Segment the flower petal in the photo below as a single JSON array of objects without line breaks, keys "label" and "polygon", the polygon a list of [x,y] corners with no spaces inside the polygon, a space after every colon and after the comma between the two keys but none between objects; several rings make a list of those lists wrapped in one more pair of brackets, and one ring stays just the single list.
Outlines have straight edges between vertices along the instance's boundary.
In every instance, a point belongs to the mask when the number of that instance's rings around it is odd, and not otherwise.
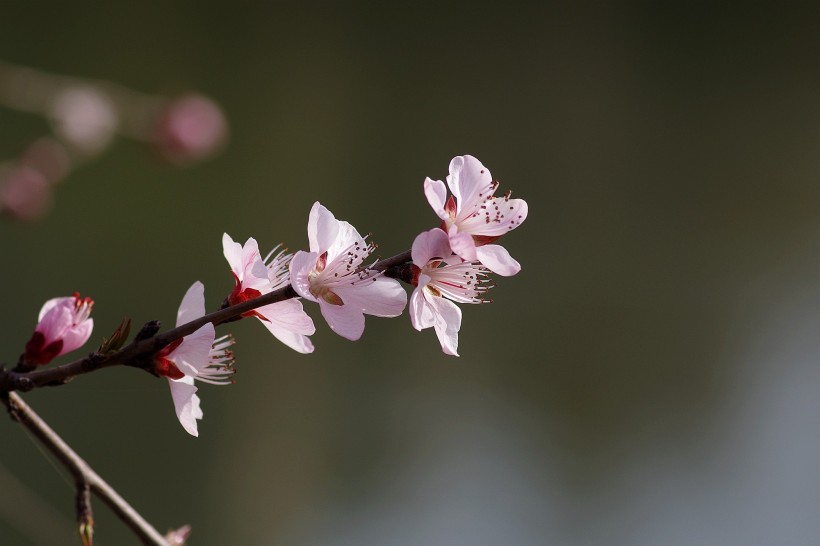
[{"label": "flower petal", "polygon": [[197,280],[188,290],[184,296],[178,310],[176,326],[180,326],[205,315],[204,284]]},{"label": "flower petal", "polygon": [[449,216],[445,209],[445,205],[447,197],[447,191],[444,182],[437,180],[432,180],[429,177],[425,179],[424,186],[424,192],[427,198],[428,202],[436,213],[442,220],[446,220]]},{"label": "flower petal", "polygon": [[416,330],[420,331],[433,326],[435,321],[433,310],[427,302],[423,294],[423,287],[419,286],[411,295],[408,307],[411,323]]},{"label": "flower petal", "polygon": [[281,342],[292,349],[303,354],[308,354],[314,352],[314,346],[307,335],[300,334],[283,328],[275,323],[265,321],[261,321],[264,326]]},{"label": "flower petal", "polygon": [[290,282],[296,292],[302,297],[310,301],[316,302],[317,300],[310,292],[310,287],[309,274],[314,268],[319,257],[319,253],[311,252],[297,251],[293,257],[290,264]]},{"label": "flower petal", "polygon": [[425,267],[431,259],[436,258],[445,259],[452,255],[448,235],[442,229],[435,228],[417,235],[412,245],[411,254],[413,263],[420,268]]},{"label": "flower petal", "polygon": [[320,309],[323,316],[332,330],[341,336],[353,341],[359,340],[364,330],[365,324],[364,316],[361,310],[351,305],[335,305],[327,303],[323,300],[319,300]]},{"label": "flower petal", "polygon": [[381,317],[392,317],[399,316],[403,311],[407,302],[407,293],[395,279],[384,277],[377,277],[364,283],[348,287],[339,287],[334,289],[335,293],[342,299],[343,303],[342,307],[354,307],[364,313]]},{"label": "flower petal", "polygon": [[447,183],[456,200],[457,208],[460,218],[462,211],[470,210],[479,204],[485,198],[492,193],[492,178],[490,173],[477,158],[468,155],[453,157],[449,166],[449,174],[447,178]]},{"label": "flower petal", "polygon": [[301,302],[295,299],[291,299],[258,308],[256,311],[268,320],[260,320],[265,327],[280,341],[300,353],[311,353],[314,349],[313,345],[307,336],[315,333],[315,327],[312,320],[304,311]]},{"label": "flower petal", "polygon": [[63,335],[63,345],[60,354],[65,354],[79,348],[87,342],[93,330],[93,319],[89,318],[82,321],[74,327],[67,330]]},{"label": "flower petal", "polygon": [[503,276],[511,276],[517,274],[521,269],[520,263],[513,259],[505,248],[499,245],[483,245],[475,249],[477,259],[485,266],[492,271]]},{"label": "flower petal", "polygon": [[477,260],[477,248],[472,237],[469,233],[457,232],[457,228],[455,226],[451,226],[449,236],[449,243],[452,249],[452,251],[466,261],[473,261]]},{"label": "flower petal", "polygon": [[338,230],[338,222],[330,211],[317,201],[312,207],[309,215],[308,230],[308,235],[310,247],[310,251],[320,254],[326,252],[336,238]]},{"label": "flower petal", "polygon": [[214,342],[215,336],[215,330],[213,324],[207,323],[193,333],[184,337],[182,343],[167,355],[168,359],[172,360],[183,373],[194,376],[210,364],[210,351]]},{"label": "flower petal", "polygon": [[256,311],[270,322],[278,325],[283,328],[299,334],[307,335],[311,335],[315,333],[315,327],[311,318],[304,311],[301,301],[293,299],[283,301],[257,308]]},{"label": "flower petal", "polygon": [[57,307],[65,307],[70,309],[74,307],[76,301],[74,297],[61,297],[49,299],[45,302],[40,311],[38,317],[38,322],[42,321],[46,314],[53,309]]},{"label": "flower petal", "polygon": [[489,201],[486,205],[487,209],[481,210],[479,214],[461,223],[461,230],[480,235],[498,237],[516,228],[527,218],[528,208],[526,201],[522,199],[507,199],[503,196]]},{"label": "flower petal", "polygon": [[196,396],[197,388],[193,383],[193,379],[186,376],[179,380],[173,380],[169,379],[169,384],[176,414],[181,424],[186,431],[193,436],[198,437],[197,419],[202,419],[203,415],[200,405],[199,398]]},{"label": "flower petal", "polygon": [[435,321],[434,328],[444,353],[453,356],[459,356],[457,352],[458,342],[458,333],[460,329],[462,317],[461,309],[454,303],[442,297],[428,296],[427,300],[434,310]]},{"label": "flower petal", "polygon": [[223,233],[223,237],[222,241],[223,245],[223,254],[227,261],[233,273],[241,280],[242,278],[242,246],[231,238],[227,233]]}]

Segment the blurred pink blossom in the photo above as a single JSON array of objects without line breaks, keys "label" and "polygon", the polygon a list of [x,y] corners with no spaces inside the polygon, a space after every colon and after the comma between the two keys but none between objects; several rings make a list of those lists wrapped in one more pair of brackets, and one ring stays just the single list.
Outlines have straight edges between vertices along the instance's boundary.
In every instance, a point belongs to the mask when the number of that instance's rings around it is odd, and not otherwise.
[{"label": "blurred pink blossom", "polygon": [[155,134],[156,144],[161,154],[169,160],[176,163],[188,163],[206,159],[219,151],[227,140],[228,128],[227,121],[220,107],[212,100],[201,95],[190,94],[171,101],[159,119]]}]

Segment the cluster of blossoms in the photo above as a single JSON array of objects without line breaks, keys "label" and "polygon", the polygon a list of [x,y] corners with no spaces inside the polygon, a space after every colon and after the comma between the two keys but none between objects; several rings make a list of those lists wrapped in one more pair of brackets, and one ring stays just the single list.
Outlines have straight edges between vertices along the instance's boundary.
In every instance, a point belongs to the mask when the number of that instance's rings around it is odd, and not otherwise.
[{"label": "cluster of blossoms", "polygon": [[[498,185],[484,166],[473,156],[458,156],[451,161],[446,183],[428,178],[424,181],[424,193],[442,224],[418,235],[412,243],[410,263],[394,271],[375,270],[367,260],[376,247],[347,222],[339,220],[317,201],[311,209],[308,222],[309,251],[299,251],[292,255],[277,247],[263,258],[255,239],[249,238],[242,246],[225,233],[223,240],[223,252],[232,272],[234,287],[225,301],[228,306],[254,299],[289,285],[303,299],[317,304],[324,319],[334,332],[350,340],[357,340],[363,335],[366,314],[381,317],[401,316],[409,298],[395,276],[415,287],[409,301],[410,320],[416,330],[433,327],[445,354],[458,356],[458,334],[463,316],[457,303],[481,303],[489,287],[489,272],[511,277],[522,268],[502,246],[492,243],[527,219],[527,205],[524,200],[494,195]],[[168,380],[177,417],[187,432],[197,436],[197,421],[203,417],[195,383],[230,384],[234,373],[231,335],[216,338],[214,325],[208,322],[193,333],[176,340],[153,355],[150,371]],[[78,296],[48,300],[40,314],[40,321],[20,360],[26,367],[44,364],[57,356],[79,347],[89,338],[93,324],[89,317],[92,301]],[[258,319],[278,340],[299,353],[311,353],[315,349],[309,337],[315,332],[314,323],[297,297],[258,307],[241,315]],[[205,316],[204,285],[197,281],[187,291],[178,310],[177,327]]]}]

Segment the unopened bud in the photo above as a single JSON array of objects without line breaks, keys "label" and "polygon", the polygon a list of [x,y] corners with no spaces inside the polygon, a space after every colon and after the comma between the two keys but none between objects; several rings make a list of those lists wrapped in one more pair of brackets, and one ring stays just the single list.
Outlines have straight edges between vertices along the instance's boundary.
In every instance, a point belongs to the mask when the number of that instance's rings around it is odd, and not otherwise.
[{"label": "unopened bud", "polygon": [[219,152],[227,139],[228,129],[227,122],[221,109],[214,101],[201,95],[191,94],[172,100],[158,120],[155,136],[156,144],[161,154],[170,161],[181,164],[204,160]]},{"label": "unopened bud", "polygon": [[24,165],[18,165],[0,170],[0,211],[21,220],[34,221],[42,218],[50,211],[53,205],[53,194],[51,186],[42,173],[35,169]]}]

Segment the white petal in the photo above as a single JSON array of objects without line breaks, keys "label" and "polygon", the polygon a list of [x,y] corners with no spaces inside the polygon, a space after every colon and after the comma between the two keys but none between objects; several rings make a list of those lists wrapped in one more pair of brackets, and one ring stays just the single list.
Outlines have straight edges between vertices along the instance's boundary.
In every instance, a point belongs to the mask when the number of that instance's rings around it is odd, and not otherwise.
[{"label": "white petal", "polygon": [[452,254],[447,233],[438,228],[434,228],[417,236],[412,244],[411,253],[413,263],[417,266],[421,268],[425,267],[431,259],[436,258],[446,259]]},{"label": "white petal", "polygon": [[336,238],[338,230],[338,223],[333,214],[327,208],[322,206],[318,201],[314,203],[309,215],[308,230],[308,235],[311,252],[324,253]]},{"label": "white petal", "polygon": [[483,245],[476,248],[477,259],[485,266],[492,271],[503,276],[513,276],[521,270],[520,264],[514,259],[513,259],[505,248],[499,245]]},{"label": "white petal", "polygon": [[290,282],[296,292],[302,297],[310,301],[316,302],[317,300],[310,292],[310,287],[309,274],[314,268],[319,255],[315,252],[310,252],[298,251],[293,257],[290,264]]},{"label": "white petal", "polygon": [[320,309],[323,316],[332,330],[341,336],[353,341],[359,340],[364,330],[365,322],[363,312],[352,305],[334,305],[326,303],[324,300],[319,300]]},{"label": "white petal", "polygon": [[241,279],[242,277],[242,245],[234,241],[228,233],[222,233],[222,253],[225,257],[234,274]]},{"label": "white petal", "polygon": [[492,180],[491,174],[478,159],[469,155],[454,157],[450,164],[447,180],[449,188],[456,198],[457,209],[460,217],[462,211],[468,210],[478,205],[491,192],[490,187]]},{"label": "white petal", "polygon": [[375,280],[370,280],[355,286],[334,288],[334,292],[341,298],[344,303],[343,307],[356,307],[360,312],[381,317],[392,317],[399,316],[403,311],[407,302],[407,293],[397,280],[385,277],[376,277]]},{"label": "white petal", "polygon": [[438,216],[443,220],[447,219],[449,216],[445,209],[447,194],[445,183],[438,180],[432,180],[429,177],[425,179],[424,186],[424,192],[429,203]]},{"label": "white petal", "polygon": [[256,311],[267,319],[270,323],[278,325],[279,327],[293,332],[305,335],[311,335],[315,333],[315,327],[311,318],[304,311],[301,301],[293,299],[283,301],[257,308]]},{"label": "white petal", "polygon": [[335,240],[326,249],[328,254],[327,258],[328,262],[332,262],[339,255],[345,253],[354,245],[358,243],[361,248],[367,248],[364,240],[356,229],[349,223],[345,221],[337,221],[337,230]]},{"label": "white petal", "polygon": [[432,309],[424,297],[422,287],[417,287],[411,295],[408,308],[412,326],[419,331],[433,326],[435,321]]},{"label": "white petal", "polygon": [[196,375],[206,366],[210,363],[210,351],[215,339],[215,330],[213,324],[207,323],[193,333],[184,337],[182,343],[169,353],[167,358],[173,361],[181,371],[187,375]]},{"label": "white petal", "polygon": [[475,261],[477,258],[477,248],[472,237],[469,233],[457,232],[455,225],[450,227],[449,242],[453,252],[466,261]]},{"label": "white petal", "polygon": [[299,353],[308,354],[314,352],[314,346],[307,335],[299,334],[284,328],[274,322],[261,321],[264,326],[281,342]]},{"label": "white petal", "polygon": [[427,299],[435,310],[435,321],[434,328],[444,353],[449,355],[458,356],[457,350],[458,344],[458,333],[460,329],[462,317],[461,309],[454,303],[444,298],[432,296]]},{"label": "white petal", "polygon": [[270,291],[270,280],[268,276],[268,271],[262,259],[257,242],[254,238],[249,238],[242,248],[242,274],[239,276],[242,282],[243,289],[251,288],[258,290],[263,293]]},{"label": "white petal", "polygon": [[488,216],[482,210],[480,214],[460,224],[461,229],[476,235],[501,236],[516,228],[527,218],[528,208],[526,201],[522,199],[507,199],[500,197],[486,203]]},{"label": "white petal", "polygon": [[199,399],[196,395],[197,387],[193,385],[193,378],[185,377],[179,380],[173,380],[169,379],[169,385],[176,414],[184,429],[193,436],[198,436],[197,419],[202,419],[203,415],[200,405]]},{"label": "white petal", "polygon": [[204,284],[197,280],[188,290],[184,296],[178,310],[176,326],[180,326],[205,315]]}]

